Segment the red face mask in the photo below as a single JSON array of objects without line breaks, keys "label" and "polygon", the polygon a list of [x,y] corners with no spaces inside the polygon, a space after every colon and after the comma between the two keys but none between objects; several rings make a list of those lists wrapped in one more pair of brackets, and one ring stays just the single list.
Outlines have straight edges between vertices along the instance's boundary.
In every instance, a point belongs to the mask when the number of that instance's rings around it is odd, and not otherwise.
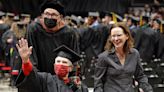
[{"label": "red face mask", "polygon": [[59,65],[55,65],[55,72],[57,76],[61,79],[66,76],[69,72],[69,66],[64,66],[66,65],[57,64]]}]

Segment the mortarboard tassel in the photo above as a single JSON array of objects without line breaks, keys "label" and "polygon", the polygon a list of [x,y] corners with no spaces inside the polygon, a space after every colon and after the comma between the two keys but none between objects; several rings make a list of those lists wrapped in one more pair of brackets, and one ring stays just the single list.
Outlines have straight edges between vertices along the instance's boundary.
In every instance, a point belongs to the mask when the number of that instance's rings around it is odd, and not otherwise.
[{"label": "mortarboard tassel", "polygon": [[142,16],[140,16],[140,25],[141,27],[143,23],[142,22]]},{"label": "mortarboard tassel", "polygon": [[160,32],[163,33],[163,26],[161,22],[160,28]]},{"label": "mortarboard tassel", "polygon": [[116,14],[112,12],[112,13],[113,20],[116,24],[117,22]]}]

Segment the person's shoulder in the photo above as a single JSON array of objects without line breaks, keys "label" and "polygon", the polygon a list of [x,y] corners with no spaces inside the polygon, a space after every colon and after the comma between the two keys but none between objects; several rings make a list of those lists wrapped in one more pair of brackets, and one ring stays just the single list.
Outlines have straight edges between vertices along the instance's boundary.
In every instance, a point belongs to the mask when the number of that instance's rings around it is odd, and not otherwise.
[{"label": "person's shoulder", "polygon": [[131,48],[130,51],[130,53],[139,55],[139,51],[136,49],[135,48]]},{"label": "person's shoulder", "polygon": [[[28,24],[28,28],[33,29],[38,28],[42,28],[41,21],[40,23],[39,18],[37,21],[33,21]],[[30,30],[29,29],[29,31],[30,31]]]},{"label": "person's shoulder", "polygon": [[96,31],[105,29],[109,29],[109,27],[105,25],[101,24],[98,25],[91,28],[94,29]]},{"label": "person's shoulder", "polygon": [[72,32],[78,30],[77,28],[69,27],[67,26],[69,25],[65,25],[63,28],[66,30],[69,30],[67,31]]},{"label": "person's shoulder", "polygon": [[33,25],[33,26],[37,25],[41,25],[41,22],[39,18],[36,18],[36,19],[30,22],[29,25]]},{"label": "person's shoulder", "polygon": [[105,51],[101,53],[97,56],[100,58],[108,57],[106,56],[109,55],[109,52],[107,51]]},{"label": "person's shoulder", "polygon": [[78,29],[76,28],[65,26],[61,29],[65,31],[62,32],[68,33],[74,35],[72,34],[77,34],[78,33]]},{"label": "person's shoulder", "polygon": [[34,21],[33,20],[30,24],[29,22],[29,25],[34,27],[37,26],[41,25],[40,21],[38,20]]},{"label": "person's shoulder", "polygon": [[6,31],[11,28],[10,27],[8,24],[2,23],[4,24],[0,24],[0,30],[5,31]]}]

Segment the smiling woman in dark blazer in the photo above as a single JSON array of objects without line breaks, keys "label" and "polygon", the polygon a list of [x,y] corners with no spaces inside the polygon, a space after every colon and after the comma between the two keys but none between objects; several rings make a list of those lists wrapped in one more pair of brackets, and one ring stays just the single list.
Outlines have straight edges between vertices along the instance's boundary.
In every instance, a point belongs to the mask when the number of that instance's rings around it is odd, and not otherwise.
[{"label": "smiling woman in dark blazer", "polygon": [[148,79],[144,73],[141,64],[140,60],[140,56],[137,50],[133,48],[133,40],[129,31],[127,27],[122,23],[116,23],[118,24],[114,24],[113,26],[110,30],[109,37],[105,47],[105,49],[107,50],[100,54],[97,60],[95,71],[94,91],[95,92],[134,92],[133,83],[133,79],[134,79],[139,82],[139,87],[143,89],[144,92],[153,92],[151,85],[148,83]]}]

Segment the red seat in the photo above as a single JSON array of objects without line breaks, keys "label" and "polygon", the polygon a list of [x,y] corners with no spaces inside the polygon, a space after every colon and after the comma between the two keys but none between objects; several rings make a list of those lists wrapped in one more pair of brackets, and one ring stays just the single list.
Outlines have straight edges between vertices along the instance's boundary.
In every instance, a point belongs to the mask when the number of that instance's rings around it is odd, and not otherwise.
[{"label": "red seat", "polygon": [[19,73],[19,71],[17,70],[12,70],[11,73],[11,75],[18,75]]},{"label": "red seat", "polygon": [[0,63],[0,67],[2,67],[6,65],[4,63]]},{"label": "red seat", "polygon": [[9,71],[11,70],[11,67],[9,67],[5,66],[7,67],[2,67],[2,69],[0,70]]}]

